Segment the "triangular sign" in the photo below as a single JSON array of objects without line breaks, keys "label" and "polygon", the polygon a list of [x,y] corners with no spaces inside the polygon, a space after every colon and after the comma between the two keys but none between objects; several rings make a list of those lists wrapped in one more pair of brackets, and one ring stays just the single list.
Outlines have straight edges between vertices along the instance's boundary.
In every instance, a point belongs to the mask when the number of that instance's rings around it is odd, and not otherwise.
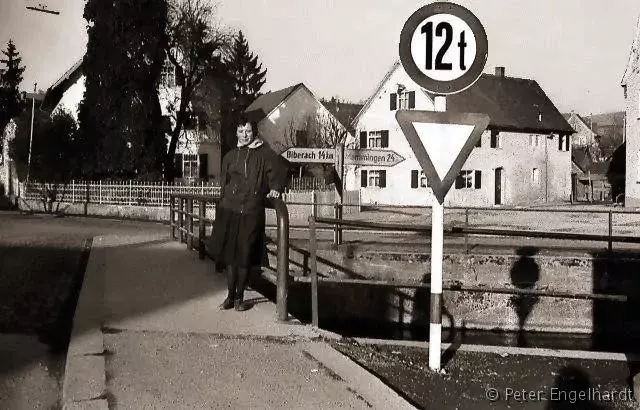
[{"label": "triangular sign", "polygon": [[399,110],[396,114],[396,119],[400,126],[423,170],[431,186],[436,199],[442,204],[447,193],[453,184],[468,157],[491,120],[487,114],[404,110]]}]

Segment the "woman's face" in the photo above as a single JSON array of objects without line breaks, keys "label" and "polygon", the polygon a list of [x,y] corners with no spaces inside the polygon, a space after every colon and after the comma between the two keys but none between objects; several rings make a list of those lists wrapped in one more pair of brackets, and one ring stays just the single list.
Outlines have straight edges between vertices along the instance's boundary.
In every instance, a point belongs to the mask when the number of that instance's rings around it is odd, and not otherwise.
[{"label": "woman's face", "polygon": [[253,132],[252,127],[250,123],[247,123],[243,125],[239,125],[237,129],[237,137],[239,144],[243,146],[249,144],[253,139]]}]

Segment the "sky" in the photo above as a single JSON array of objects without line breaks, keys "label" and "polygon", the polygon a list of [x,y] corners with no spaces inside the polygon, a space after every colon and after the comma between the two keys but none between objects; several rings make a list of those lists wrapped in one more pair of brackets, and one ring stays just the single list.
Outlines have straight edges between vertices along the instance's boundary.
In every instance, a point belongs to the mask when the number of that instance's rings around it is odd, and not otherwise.
[{"label": "sky", "polygon": [[[401,30],[408,17],[427,2],[412,0],[219,0],[218,5],[218,22],[225,28],[244,31],[250,46],[268,71],[264,91],[277,90],[302,81],[319,97],[337,96],[355,102],[366,100],[398,56],[398,42]],[[483,24],[487,33],[489,49],[485,72],[493,73],[495,66],[505,66],[507,76],[535,79],[562,112],[574,111],[585,114],[624,110],[624,99],[620,83],[628,58],[640,10],[640,0],[458,0],[457,3],[471,10]],[[0,42],[4,50],[10,37],[14,40],[26,66],[23,88],[31,91],[36,81],[39,89],[46,89],[83,55],[86,48],[86,23],[82,17],[84,0],[0,0]],[[59,16],[27,10],[24,5],[38,3],[61,12]]]}]

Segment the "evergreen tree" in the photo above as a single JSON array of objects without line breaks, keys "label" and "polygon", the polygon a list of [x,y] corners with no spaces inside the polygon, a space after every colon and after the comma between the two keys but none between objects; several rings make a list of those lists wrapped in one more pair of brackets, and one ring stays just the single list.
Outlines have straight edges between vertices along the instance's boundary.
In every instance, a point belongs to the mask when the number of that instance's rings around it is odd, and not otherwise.
[{"label": "evergreen tree", "polygon": [[[265,83],[266,69],[262,70],[262,64],[258,62],[258,56],[253,54],[250,50],[248,43],[242,31],[239,31],[235,39],[229,56],[225,61],[232,83],[231,113],[233,117],[239,116],[254,99],[260,95],[260,90]],[[226,142],[227,148],[235,146],[235,132],[228,129],[226,134],[232,138]]]},{"label": "evergreen tree", "polygon": [[0,66],[0,135],[11,118],[19,116],[24,108],[24,100],[19,90],[23,77],[25,67],[21,65],[22,59],[19,54],[13,41],[9,40],[6,51],[2,51],[4,58],[0,60],[3,66]]},{"label": "evergreen tree", "polygon": [[99,0],[88,0],[85,5],[84,16],[88,23],[88,39],[87,50],[83,62],[86,90],[79,109],[80,141],[83,148],[85,172],[93,177],[134,178],[158,178],[162,172],[162,163],[166,145],[157,87],[165,56],[167,9],[166,0],[121,0],[114,2]]}]

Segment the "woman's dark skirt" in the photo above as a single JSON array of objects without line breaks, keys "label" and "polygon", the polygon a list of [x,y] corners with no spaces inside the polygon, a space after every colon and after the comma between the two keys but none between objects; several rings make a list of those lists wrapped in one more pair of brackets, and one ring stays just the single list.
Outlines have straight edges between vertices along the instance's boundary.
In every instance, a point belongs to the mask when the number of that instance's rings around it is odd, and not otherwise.
[{"label": "woman's dark skirt", "polygon": [[209,248],[212,258],[217,264],[243,267],[262,266],[268,264],[266,256],[265,213],[263,209],[256,212],[241,214],[219,206],[216,210],[215,221]]}]

